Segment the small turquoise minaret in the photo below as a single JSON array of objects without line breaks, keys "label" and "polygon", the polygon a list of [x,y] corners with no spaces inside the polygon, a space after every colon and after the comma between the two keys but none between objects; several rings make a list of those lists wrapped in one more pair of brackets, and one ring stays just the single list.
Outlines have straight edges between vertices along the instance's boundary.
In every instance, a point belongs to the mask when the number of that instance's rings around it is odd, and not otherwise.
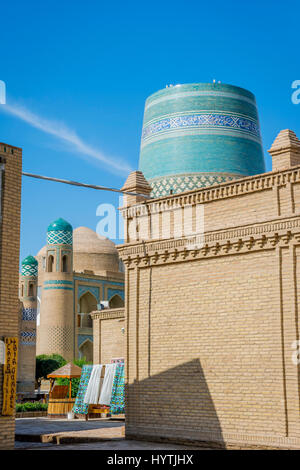
[{"label": "small turquoise minaret", "polygon": [[19,329],[19,358],[18,365],[17,392],[21,394],[34,395],[35,385],[35,368],[36,346],[36,327],[37,305],[37,292],[38,270],[38,262],[32,255],[28,255],[22,262],[20,289],[20,299],[22,306],[20,314]]},{"label": "small turquoise minaret", "polygon": [[50,224],[47,231],[47,239],[46,262],[42,292],[40,315],[40,323],[38,331],[39,339],[39,352],[42,354],[48,354],[57,353],[63,356],[67,360],[71,360],[74,358],[75,342],[74,336],[75,326],[73,292],[74,294],[73,273],[73,250],[72,245],[73,231],[72,227],[66,220],[59,218]]}]

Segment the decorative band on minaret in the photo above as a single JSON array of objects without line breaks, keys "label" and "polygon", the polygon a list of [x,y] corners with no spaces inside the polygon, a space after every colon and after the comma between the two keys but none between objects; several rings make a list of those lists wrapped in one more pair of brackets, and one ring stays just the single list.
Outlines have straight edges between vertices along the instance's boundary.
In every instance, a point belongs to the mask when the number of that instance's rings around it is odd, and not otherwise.
[{"label": "decorative band on minaret", "polygon": [[18,365],[17,393],[33,396],[35,389],[35,367],[36,345],[36,327],[37,305],[37,291],[38,269],[38,262],[33,256],[29,255],[22,262],[20,289],[20,300],[22,304],[20,313],[19,328],[20,333],[19,346],[20,349]]},{"label": "decorative band on minaret", "polygon": [[39,341],[39,352],[42,354],[51,354],[56,353],[61,355],[67,360],[72,360],[74,357],[74,331],[75,327],[74,310],[74,300],[73,296],[74,292],[73,275],[73,250],[72,246],[73,230],[71,225],[66,220],[59,218],[49,225],[47,232],[47,243],[45,272],[43,276],[43,283],[40,312],[40,324],[38,329]]}]

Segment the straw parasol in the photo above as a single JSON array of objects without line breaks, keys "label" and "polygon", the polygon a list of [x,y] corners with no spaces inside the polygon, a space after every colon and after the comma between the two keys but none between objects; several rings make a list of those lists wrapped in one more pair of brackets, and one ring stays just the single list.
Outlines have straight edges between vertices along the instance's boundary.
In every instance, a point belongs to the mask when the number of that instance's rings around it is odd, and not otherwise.
[{"label": "straw parasol", "polygon": [[71,398],[71,389],[72,385],[71,380],[73,378],[77,378],[81,377],[81,368],[73,363],[69,363],[54,371],[46,376],[48,378],[53,381],[52,382],[52,387],[56,378],[67,378],[70,380],[69,391],[69,398]]}]

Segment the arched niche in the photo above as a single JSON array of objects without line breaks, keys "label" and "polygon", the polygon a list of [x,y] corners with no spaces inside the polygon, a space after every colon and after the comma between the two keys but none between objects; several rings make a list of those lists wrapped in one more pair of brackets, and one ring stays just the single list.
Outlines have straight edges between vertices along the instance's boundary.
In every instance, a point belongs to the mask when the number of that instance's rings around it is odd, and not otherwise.
[{"label": "arched niche", "polygon": [[62,256],[62,272],[66,273],[69,272],[69,259],[68,254],[67,256],[66,254]]},{"label": "arched niche", "polygon": [[90,339],[87,339],[80,345],[79,350],[79,357],[81,358],[85,358],[87,362],[92,362],[93,360],[93,344]]},{"label": "arched niche", "polygon": [[29,297],[33,297],[35,295],[34,292],[34,284],[31,282],[29,282],[28,289],[28,295]]},{"label": "arched niche", "polygon": [[47,263],[47,272],[53,272],[54,270],[54,257],[52,254],[48,256]]},{"label": "arched niche", "polygon": [[117,294],[115,294],[109,301],[109,307],[112,308],[120,308],[124,307],[124,302],[122,298]]},{"label": "arched niche", "polygon": [[79,302],[79,312],[82,313],[89,313],[93,311],[97,310],[97,300],[95,296],[88,291],[87,291],[80,297]]}]

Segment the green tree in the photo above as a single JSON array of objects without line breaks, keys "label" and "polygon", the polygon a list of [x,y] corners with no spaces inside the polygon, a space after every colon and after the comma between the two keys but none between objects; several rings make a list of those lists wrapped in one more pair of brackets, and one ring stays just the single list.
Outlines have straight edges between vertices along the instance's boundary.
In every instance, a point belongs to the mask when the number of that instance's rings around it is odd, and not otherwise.
[{"label": "green tree", "polygon": [[39,388],[40,388],[42,380],[47,380],[47,375],[66,364],[67,362],[63,357],[57,354],[48,355],[40,355],[36,357],[36,380]]}]

